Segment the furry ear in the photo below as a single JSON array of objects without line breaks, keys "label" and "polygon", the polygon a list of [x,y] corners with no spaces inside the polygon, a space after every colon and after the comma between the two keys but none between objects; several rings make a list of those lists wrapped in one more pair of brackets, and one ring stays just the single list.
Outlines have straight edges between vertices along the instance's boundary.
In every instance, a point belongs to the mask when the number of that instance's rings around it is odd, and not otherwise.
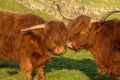
[{"label": "furry ear", "polygon": [[31,37],[35,39],[44,40],[44,37],[46,37],[46,30],[43,28],[39,28],[41,29],[36,29],[30,30],[22,31],[22,35],[27,37],[27,36]]},{"label": "furry ear", "polygon": [[31,42],[30,43],[38,42],[37,43],[37,44],[41,44],[44,43],[44,42],[46,38],[46,33],[44,29],[36,29],[38,30],[33,30],[22,32],[23,36],[23,37],[29,39],[27,40]]},{"label": "furry ear", "polygon": [[40,29],[36,30],[32,30],[33,35],[37,37],[45,36],[46,31],[45,33],[46,30],[43,29]]}]

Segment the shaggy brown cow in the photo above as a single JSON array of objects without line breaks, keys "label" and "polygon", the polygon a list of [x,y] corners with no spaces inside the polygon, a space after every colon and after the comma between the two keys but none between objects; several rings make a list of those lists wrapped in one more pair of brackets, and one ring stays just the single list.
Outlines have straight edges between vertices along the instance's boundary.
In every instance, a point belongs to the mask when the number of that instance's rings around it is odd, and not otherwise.
[{"label": "shaggy brown cow", "polygon": [[[92,18],[87,16],[83,15],[80,16],[68,23],[67,27],[68,29],[68,47],[75,50],[79,50],[84,48],[85,49],[90,50],[95,59],[98,66],[98,73],[101,74],[108,74],[116,78],[116,80],[120,80],[120,19],[114,19],[105,21],[106,18],[112,14],[120,11],[112,11],[108,13],[99,21],[95,21],[93,22]],[[57,4],[59,10],[62,15],[63,13],[60,7]],[[63,16],[68,19],[68,17],[64,15]]]},{"label": "shaggy brown cow", "polygon": [[61,55],[66,52],[66,47],[67,31],[65,27],[64,23],[57,21],[53,21],[47,22],[45,21],[41,18],[35,15],[31,14],[17,13],[12,13],[14,12],[0,10],[0,59],[6,61],[17,61],[20,63],[20,67],[23,72],[25,79],[26,80],[32,80],[32,78],[31,74],[33,69],[35,69],[36,73],[37,73],[39,80],[45,80],[43,68],[45,63],[49,61],[51,53],[52,53],[55,55]]}]

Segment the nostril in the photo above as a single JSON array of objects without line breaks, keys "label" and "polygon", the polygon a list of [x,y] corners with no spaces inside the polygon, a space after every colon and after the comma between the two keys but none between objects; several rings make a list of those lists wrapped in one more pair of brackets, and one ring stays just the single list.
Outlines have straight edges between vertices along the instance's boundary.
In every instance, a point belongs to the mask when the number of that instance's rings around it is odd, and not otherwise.
[{"label": "nostril", "polygon": [[65,53],[65,51],[66,51],[64,47],[59,47],[54,50],[58,53]]},{"label": "nostril", "polygon": [[59,52],[63,52],[61,53],[65,52],[65,51],[64,47],[60,47],[62,48],[59,48]]},{"label": "nostril", "polygon": [[73,46],[73,42],[67,42],[68,47],[72,47]]},{"label": "nostril", "polygon": [[65,51],[66,51],[64,47],[62,47],[61,50],[61,52],[65,53]]}]

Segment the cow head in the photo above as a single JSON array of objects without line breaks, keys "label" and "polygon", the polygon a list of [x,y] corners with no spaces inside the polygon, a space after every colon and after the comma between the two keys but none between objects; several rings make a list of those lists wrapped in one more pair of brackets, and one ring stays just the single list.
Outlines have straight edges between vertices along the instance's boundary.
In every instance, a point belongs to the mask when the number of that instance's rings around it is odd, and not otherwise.
[{"label": "cow head", "polygon": [[[102,22],[109,16],[114,13],[119,12],[120,12],[120,11],[113,11],[109,12],[102,17],[100,21],[97,21],[88,16],[82,15],[81,15],[75,19],[72,18],[65,15],[62,11],[59,5],[57,5],[58,10],[59,12],[65,19],[70,20],[66,26],[68,30],[68,41],[67,43],[69,48],[76,50],[83,48],[89,47],[91,45],[90,38],[91,38],[95,35],[92,34],[95,34],[100,28],[100,26],[98,24],[100,24]],[[95,23],[99,23],[97,24]],[[93,29],[94,27],[94,31]]]},{"label": "cow head", "polygon": [[69,34],[68,38],[68,42],[66,43],[68,43],[68,47],[72,49],[78,50],[79,49],[87,46],[88,45],[87,41],[88,43],[87,39],[88,40],[90,32],[92,25],[92,19],[90,17],[82,15],[83,16],[80,16],[72,21],[68,23],[70,24],[67,25],[68,30],[68,34]]},{"label": "cow head", "polygon": [[55,21],[49,21],[51,22],[47,22],[43,24],[34,26],[32,27],[26,28],[21,30],[21,31],[25,31],[32,32],[32,34],[38,38],[37,40],[39,40],[37,44],[35,45],[42,45],[42,48],[45,50],[46,49],[55,55],[61,55],[66,52],[66,45],[67,35],[67,31],[65,27],[64,23]]},{"label": "cow head", "polygon": [[46,40],[46,44],[49,50],[55,55],[60,55],[66,52],[66,48],[67,34],[67,29],[65,27],[64,23],[60,22],[54,22],[52,21],[46,24],[48,27],[47,33],[46,36],[47,34]]}]

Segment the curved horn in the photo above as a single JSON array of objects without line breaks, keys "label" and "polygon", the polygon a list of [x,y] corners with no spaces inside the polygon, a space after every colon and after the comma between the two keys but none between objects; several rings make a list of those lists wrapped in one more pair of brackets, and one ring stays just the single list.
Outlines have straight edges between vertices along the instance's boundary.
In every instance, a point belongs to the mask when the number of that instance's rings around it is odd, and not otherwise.
[{"label": "curved horn", "polygon": [[69,17],[64,14],[62,10],[58,4],[56,4],[58,10],[62,17],[68,20],[73,20],[73,18]]},{"label": "curved horn", "polygon": [[27,28],[21,30],[21,31],[25,31],[37,29],[44,28],[46,27],[45,24],[40,24],[42,25],[37,25]]},{"label": "curved horn", "polygon": [[116,13],[120,12],[120,10],[116,11],[111,11],[105,14],[100,20],[100,22],[104,21],[106,19],[111,15],[115,13]]}]

